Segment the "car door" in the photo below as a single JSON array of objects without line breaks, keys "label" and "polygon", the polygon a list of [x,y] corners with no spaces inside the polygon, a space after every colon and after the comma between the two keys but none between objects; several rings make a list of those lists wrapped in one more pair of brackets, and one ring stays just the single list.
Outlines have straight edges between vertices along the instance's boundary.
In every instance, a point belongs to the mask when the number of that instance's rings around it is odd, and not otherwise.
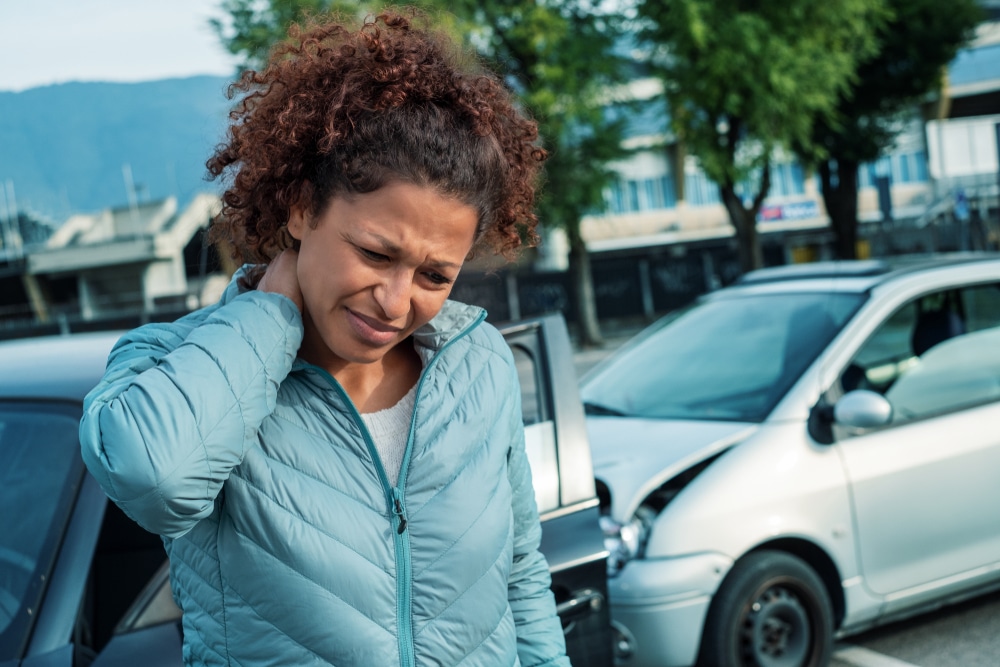
[{"label": "car door", "polygon": [[878,429],[852,431],[834,426],[850,482],[862,569],[868,588],[887,597],[886,614],[952,590],[970,587],[994,575],[1000,559],[1000,484],[996,483],[1000,462],[1000,431],[993,426],[1000,422],[1000,285],[988,284],[925,294],[900,306],[859,350],[849,367],[850,384],[844,389],[868,389],[883,394],[893,408],[892,422]]},{"label": "car door", "polygon": [[525,426],[526,447],[531,465],[537,503],[543,527],[542,548],[549,563],[553,581],[552,587],[565,633],[568,653],[575,667],[611,666],[612,662],[612,645],[606,582],[606,552],[598,521],[599,513],[589,445],[566,326],[561,316],[548,316],[501,327],[514,356],[522,388],[522,410]]}]

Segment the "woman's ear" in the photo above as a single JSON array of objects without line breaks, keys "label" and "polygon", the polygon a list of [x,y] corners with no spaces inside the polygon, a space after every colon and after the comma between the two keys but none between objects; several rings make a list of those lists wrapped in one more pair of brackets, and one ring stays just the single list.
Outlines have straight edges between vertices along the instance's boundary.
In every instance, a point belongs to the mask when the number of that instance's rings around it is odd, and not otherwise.
[{"label": "woman's ear", "polygon": [[304,208],[298,205],[295,205],[290,208],[287,227],[289,233],[296,241],[301,241],[305,230],[308,225],[308,219],[307,214]]},{"label": "woman's ear", "polygon": [[311,210],[308,204],[312,200],[313,192],[313,187],[311,181],[303,181],[297,197],[297,202],[291,206],[287,226],[289,234],[297,241],[301,242],[307,228],[311,223]]}]

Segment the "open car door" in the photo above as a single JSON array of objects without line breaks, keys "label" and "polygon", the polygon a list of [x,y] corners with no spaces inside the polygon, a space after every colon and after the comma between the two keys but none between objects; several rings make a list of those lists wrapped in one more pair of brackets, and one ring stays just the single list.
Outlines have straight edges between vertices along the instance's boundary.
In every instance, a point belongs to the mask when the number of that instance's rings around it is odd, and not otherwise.
[{"label": "open car door", "polygon": [[608,667],[613,664],[611,631],[606,584],[606,552],[598,520],[599,512],[589,444],[566,325],[561,315],[550,315],[499,327],[513,352],[522,388],[522,410],[525,427],[526,445],[543,530],[542,549],[549,563],[557,606],[566,636],[567,650],[574,667]]}]

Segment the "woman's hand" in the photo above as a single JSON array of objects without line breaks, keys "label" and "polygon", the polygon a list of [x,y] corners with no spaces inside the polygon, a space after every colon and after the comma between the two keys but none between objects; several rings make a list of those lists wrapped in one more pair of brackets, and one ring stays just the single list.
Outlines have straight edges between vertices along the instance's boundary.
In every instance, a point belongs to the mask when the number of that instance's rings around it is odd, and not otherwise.
[{"label": "woman's hand", "polygon": [[257,289],[261,291],[281,294],[292,300],[300,311],[303,312],[303,299],[297,276],[297,267],[298,251],[291,249],[287,249],[282,252],[269,263],[263,275],[257,285]]}]

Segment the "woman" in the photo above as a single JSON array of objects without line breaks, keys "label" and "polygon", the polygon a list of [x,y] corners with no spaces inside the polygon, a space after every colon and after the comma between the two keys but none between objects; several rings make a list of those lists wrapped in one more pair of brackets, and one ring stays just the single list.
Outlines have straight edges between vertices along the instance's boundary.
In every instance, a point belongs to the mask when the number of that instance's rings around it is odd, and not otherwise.
[{"label": "woman", "polygon": [[247,93],[234,111],[228,137],[208,163],[211,174],[230,178],[213,238],[233,241],[249,264],[236,275],[219,302],[170,324],[146,325],[126,335],[112,351],[104,379],[87,398],[81,430],[85,462],[112,499],[135,521],[164,537],[175,595],[182,608],[186,665],[568,665],[545,560],[539,551],[540,530],[523,440],[517,376],[509,350],[482,310],[446,300],[464,261],[478,244],[509,253],[534,236],[533,187],[543,158],[534,123],[520,115],[499,80],[464,62],[445,40],[396,13],[386,13],[352,32],[335,23],[314,23],[274,52],[265,71],[246,73],[236,87]]}]

